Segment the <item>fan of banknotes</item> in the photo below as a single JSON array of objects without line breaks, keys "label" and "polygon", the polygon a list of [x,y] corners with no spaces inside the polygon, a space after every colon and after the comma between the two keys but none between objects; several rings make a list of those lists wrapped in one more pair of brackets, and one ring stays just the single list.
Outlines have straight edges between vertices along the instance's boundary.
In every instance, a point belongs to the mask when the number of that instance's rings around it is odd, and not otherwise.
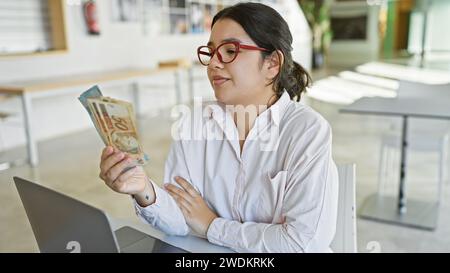
[{"label": "fan of banknotes", "polygon": [[89,114],[93,123],[105,145],[114,147],[122,151],[127,153],[136,160],[136,165],[145,165],[149,160],[148,156],[143,152],[143,148],[140,142],[136,125],[135,113],[132,104],[128,102],[108,97],[104,97],[98,87],[99,86],[94,86],[81,94],[79,98],[80,101]]}]

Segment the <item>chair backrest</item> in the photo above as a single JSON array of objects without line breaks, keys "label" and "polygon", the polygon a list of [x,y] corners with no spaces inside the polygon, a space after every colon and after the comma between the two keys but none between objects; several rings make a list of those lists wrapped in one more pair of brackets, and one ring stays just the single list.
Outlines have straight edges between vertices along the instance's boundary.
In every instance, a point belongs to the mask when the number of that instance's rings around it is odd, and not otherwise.
[{"label": "chair backrest", "polygon": [[343,253],[352,253],[357,252],[356,231],[356,216],[355,181],[355,164],[337,165],[339,180],[339,191],[338,204],[337,223],[335,236],[332,243],[331,248],[334,252]]}]

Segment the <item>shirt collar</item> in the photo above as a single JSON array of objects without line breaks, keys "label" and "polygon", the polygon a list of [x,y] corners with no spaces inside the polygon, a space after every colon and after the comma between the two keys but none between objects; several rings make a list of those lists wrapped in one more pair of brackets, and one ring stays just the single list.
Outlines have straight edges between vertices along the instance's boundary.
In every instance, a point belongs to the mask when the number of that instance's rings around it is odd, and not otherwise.
[{"label": "shirt collar", "polygon": [[290,97],[286,90],[285,89],[281,96],[273,105],[269,107],[268,112],[272,121],[275,125],[279,126],[281,118],[282,118],[287,108],[291,101],[290,102]]},{"label": "shirt collar", "polygon": [[223,121],[224,116],[226,112],[225,107],[226,106],[216,101],[212,102],[211,102],[206,105],[203,112],[203,117],[207,119],[213,119],[217,121],[218,122]]}]

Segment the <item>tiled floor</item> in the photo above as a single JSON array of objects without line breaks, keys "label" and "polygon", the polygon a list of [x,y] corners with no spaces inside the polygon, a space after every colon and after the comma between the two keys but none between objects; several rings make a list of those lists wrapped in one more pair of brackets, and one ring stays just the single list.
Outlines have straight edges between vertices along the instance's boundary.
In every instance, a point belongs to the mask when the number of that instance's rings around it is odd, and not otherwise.
[{"label": "tiled floor", "polygon": [[[12,176],[19,176],[33,180],[79,199],[104,210],[112,216],[137,221],[128,197],[110,191],[98,178],[98,165],[102,144],[95,130],[88,130],[40,143],[39,147],[41,163],[37,168],[33,169],[27,166],[18,167],[0,172],[0,252],[36,252],[37,247],[29,224],[12,180]],[[353,162],[357,163],[357,205],[360,206],[366,196],[376,191],[380,140],[380,136],[387,131],[399,129],[399,120],[390,118],[337,114],[338,106],[314,101],[309,104],[327,118],[333,127],[334,137],[333,141],[334,157],[337,163]],[[381,252],[450,252],[450,183],[445,183],[443,201],[440,208],[438,228],[432,232],[358,219],[357,225],[358,233],[358,247],[360,252],[367,252],[367,246],[370,241],[380,242]],[[164,161],[170,144],[170,131],[172,122],[165,111],[159,116],[142,120],[140,126],[142,133],[144,146],[151,158],[151,163],[145,167],[148,175],[162,183]],[[435,195],[437,159],[435,155],[411,153],[409,164],[407,191],[409,197],[432,200]],[[427,127],[431,132],[450,125],[446,122],[417,121],[412,122],[412,130]],[[8,152],[9,156],[25,155],[25,148]],[[389,192],[395,194],[396,184],[388,185]]]}]

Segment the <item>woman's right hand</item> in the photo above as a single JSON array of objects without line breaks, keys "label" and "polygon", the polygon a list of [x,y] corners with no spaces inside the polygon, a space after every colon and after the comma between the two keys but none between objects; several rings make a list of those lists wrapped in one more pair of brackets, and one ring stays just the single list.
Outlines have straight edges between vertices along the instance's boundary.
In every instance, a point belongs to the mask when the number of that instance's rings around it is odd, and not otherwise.
[{"label": "woman's right hand", "polygon": [[[102,152],[100,166],[100,173],[99,177],[104,181],[107,186],[116,192],[120,193],[134,195],[139,204],[146,205],[153,203],[155,194],[153,188],[149,183],[149,181],[142,166],[134,166],[134,160],[128,154],[107,145]],[[126,169],[131,167],[132,168],[124,172]],[[139,200],[143,200],[140,203]]]}]

